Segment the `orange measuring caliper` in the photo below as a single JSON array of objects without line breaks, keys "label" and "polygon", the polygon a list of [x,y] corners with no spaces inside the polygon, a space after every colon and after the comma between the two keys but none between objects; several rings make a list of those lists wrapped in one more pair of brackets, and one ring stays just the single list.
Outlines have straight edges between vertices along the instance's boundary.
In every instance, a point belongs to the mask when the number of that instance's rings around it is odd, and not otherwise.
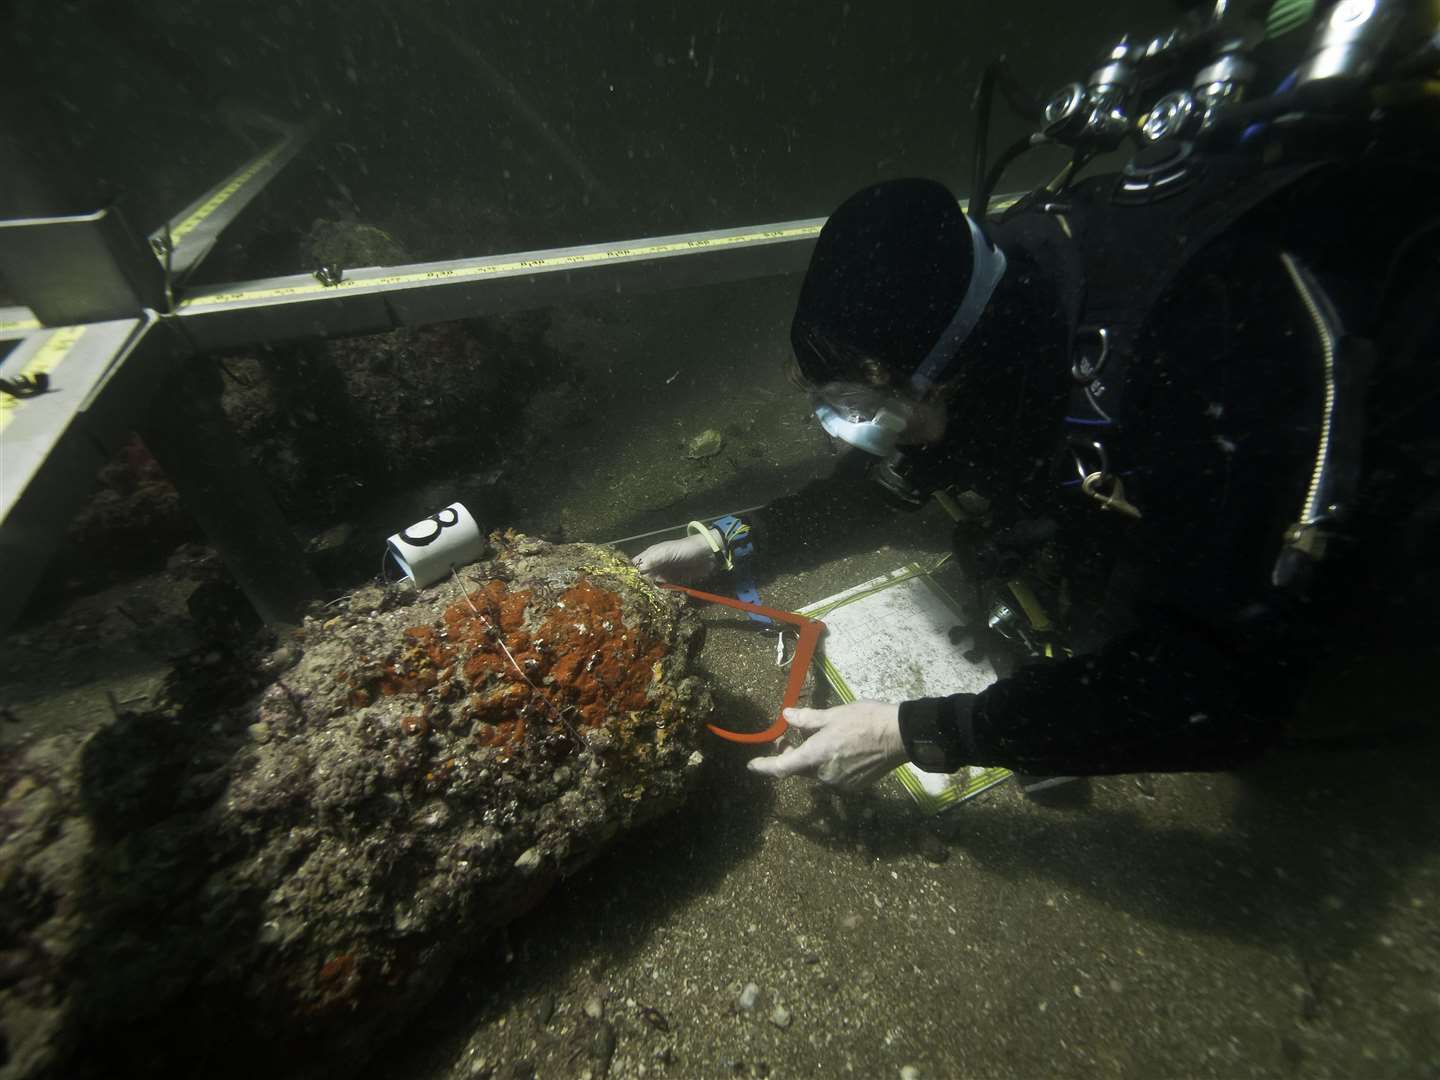
[{"label": "orange measuring caliper", "polygon": [[771,608],[682,586],[668,584],[661,587],[683,593],[701,601],[718,604],[793,625],[799,628],[799,636],[779,715],[771,726],[760,732],[733,732],[711,724],[706,725],[710,731],[721,738],[738,743],[755,744],[773,741],[782,735],[788,727],[782,711],[797,704],[809,665],[825,625],[822,621],[794,613]]}]

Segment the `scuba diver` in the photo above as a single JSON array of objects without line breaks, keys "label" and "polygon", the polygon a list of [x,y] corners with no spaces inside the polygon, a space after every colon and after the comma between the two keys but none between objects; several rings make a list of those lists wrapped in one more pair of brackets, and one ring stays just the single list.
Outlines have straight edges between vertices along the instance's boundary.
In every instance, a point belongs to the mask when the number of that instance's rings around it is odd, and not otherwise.
[{"label": "scuba diver", "polygon": [[[970,213],[938,182],[898,179],[859,191],[825,223],[803,282],[792,327],[795,369],[826,432],[871,457],[870,475],[893,497],[912,505],[939,493],[960,512],[956,547],[975,589],[970,629],[993,628],[1017,653],[1019,665],[981,693],[892,703],[862,702],[785,714],[809,739],[748,766],[770,776],[809,775],[842,788],[867,785],[908,759],[929,772],[994,765],[1037,776],[1230,769],[1282,742],[1314,675],[1361,655],[1416,650],[1433,658],[1440,542],[1440,176],[1435,145],[1440,47],[1436,10],[1377,0],[1299,5],[1282,1],[1240,20],[1217,12],[1148,42],[1121,41],[1087,83],[1064,87],[1038,112],[1043,127],[985,171],[983,120]],[[1007,162],[1038,143],[1066,144],[1074,156],[1057,179],[992,215],[986,205]],[[712,529],[642,551],[634,563],[650,576],[680,582],[711,569],[731,537]],[[1139,148],[1119,173],[1078,179],[1089,159],[1132,140]],[[983,116],[997,86],[1021,111],[1037,112],[995,66],[982,86]]]}]

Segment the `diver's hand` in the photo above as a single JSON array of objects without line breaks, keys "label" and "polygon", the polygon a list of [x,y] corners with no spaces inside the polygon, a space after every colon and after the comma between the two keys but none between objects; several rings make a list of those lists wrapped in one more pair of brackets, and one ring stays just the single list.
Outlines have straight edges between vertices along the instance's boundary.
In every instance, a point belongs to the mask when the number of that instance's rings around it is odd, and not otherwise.
[{"label": "diver's hand", "polygon": [[778,778],[796,775],[812,776],[825,784],[844,789],[857,790],[873,783],[907,760],[899,724],[899,705],[868,701],[859,701],[825,709],[786,708],[783,715],[792,726],[811,733],[803,744],[785,750],[777,756],[754,758],[748,762],[749,770]]},{"label": "diver's hand", "polygon": [[[720,566],[720,560],[705,536],[697,533],[676,540],[666,541],[650,546],[633,558],[631,563],[647,578],[662,583],[685,584],[702,580]],[[708,531],[716,544],[721,543],[720,533],[711,527]]]}]

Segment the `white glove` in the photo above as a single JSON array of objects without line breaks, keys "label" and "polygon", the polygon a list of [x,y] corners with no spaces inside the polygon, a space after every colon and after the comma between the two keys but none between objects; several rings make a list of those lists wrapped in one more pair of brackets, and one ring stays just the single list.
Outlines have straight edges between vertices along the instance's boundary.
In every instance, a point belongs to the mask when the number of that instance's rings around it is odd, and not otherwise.
[{"label": "white glove", "polygon": [[[645,577],[660,583],[685,584],[701,580],[717,569],[721,561],[710,541],[703,534],[695,533],[681,539],[666,541],[650,546],[633,558],[632,563]],[[711,528],[707,530],[717,547],[723,542],[718,530]]]},{"label": "white glove", "polygon": [[792,726],[812,733],[802,745],[786,749],[777,756],[752,758],[747,765],[751,771],[779,778],[795,775],[813,776],[822,783],[847,790],[857,790],[873,783],[907,760],[899,725],[899,705],[870,701],[859,701],[825,709],[785,709],[783,715]]}]

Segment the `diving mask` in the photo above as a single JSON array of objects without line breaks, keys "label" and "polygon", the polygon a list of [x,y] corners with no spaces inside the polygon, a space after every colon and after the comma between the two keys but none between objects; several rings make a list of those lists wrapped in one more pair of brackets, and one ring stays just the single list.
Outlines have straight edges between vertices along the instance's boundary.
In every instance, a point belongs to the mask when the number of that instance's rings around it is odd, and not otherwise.
[{"label": "diving mask", "polygon": [[870,454],[886,458],[894,453],[913,416],[914,405],[895,394],[849,384],[829,383],[812,392],[811,401],[816,417],[829,435]]},{"label": "diving mask", "polygon": [[[912,427],[905,442],[931,442],[944,427],[944,420],[927,417],[923,400],[952,376],[963,345],[982,317],[1008,265],[1003,251],[990,240],[969,216],[964,218],[971,235],[972,266],[962,301],[930,349],[910,375],[903,390],[875,388],[855,383],[828,383],[811,391],[813,412],[829,435],[876,456],[888,457],[895,452],[908,427]],[[827,349],[813,340],[810,347],[823,355]]]}]

